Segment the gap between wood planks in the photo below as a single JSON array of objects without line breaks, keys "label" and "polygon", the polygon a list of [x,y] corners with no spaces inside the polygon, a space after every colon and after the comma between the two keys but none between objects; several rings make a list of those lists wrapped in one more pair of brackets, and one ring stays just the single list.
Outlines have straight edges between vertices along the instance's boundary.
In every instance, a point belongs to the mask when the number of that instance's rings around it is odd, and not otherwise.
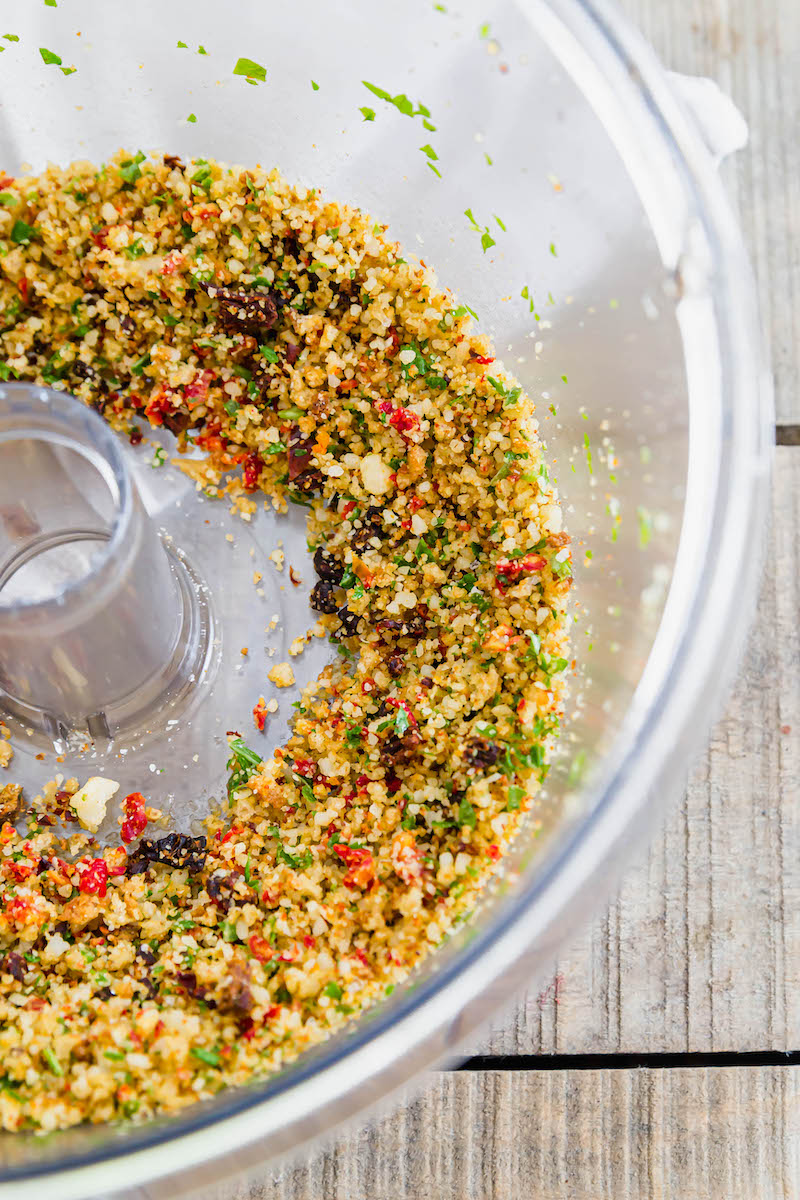
[{"label": "gap between wood planks", "polygon": [[800,1051],[767,1051],[732,1051],[710,1052],[616,1053],[489,1055],[473,1056],[449,1069],[459,1071],[537,1071],[628,1070],[638,1068],[682,1068],[784,1066],[800,1066]]},{"label": "gap between wood planks", "polygon": [[776,445],[781,446],[796,446],[800,445],[800,424],[778,424],[776,427]]}]

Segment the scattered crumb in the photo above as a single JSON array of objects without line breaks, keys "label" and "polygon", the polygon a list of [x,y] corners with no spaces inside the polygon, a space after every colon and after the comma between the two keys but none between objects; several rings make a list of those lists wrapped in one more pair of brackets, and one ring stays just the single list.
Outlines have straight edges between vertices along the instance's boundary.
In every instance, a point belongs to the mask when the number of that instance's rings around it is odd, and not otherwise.
[{"label": "scattered crumb", "polygon": [[285,557],[284,552],[280,549],[276,549],[271,552],[268,557],[274,564],[278,571],[282,571]]},{"label": "scattered crumb", "polygon": [[14,752],[10,742],[4,739],[0,741],[0,768],[6,768],[10,765]]},{"label": "scattered crumb", "polygon": [[283,662],[275,665],[271,668],[268,674],[268,679],[278,687],[288,687],[293,685],[295,681],[294,673],[292,668],[289,663]]},{"label": "scattered crumb", "polygon": [[290,656],[296,656],[301,654],[306,647],[306,640],[304,636],[299,636],[294,639],[289,648],[288,652]]},{"label": "scattered crumb", "polygon": [[240,652],[242,656],[247,656],[249,652],[249,648],[245,646],[246,647],[242,647]]},{"label": "scattered crumb", "polygon": [[262,573],[258,571],[254,571],[253,576],[253,583],[256,585],[260,583],[263,577]]},{"label": "scattered crumb", "polygon": [[291,582],[294,586],[300,586],[302,583],[302,578],[295,574],[294,567],[290,566],[289,571],[289,575]]},{"label": "scattered crumb", "polygon": [[92,832],[96,832],[105,817],[108,801],[119,791],[120,784],[115,781],[98,776],[89,778],[84,786],[77,791],[71,798],[70,803],[81,825]]}]

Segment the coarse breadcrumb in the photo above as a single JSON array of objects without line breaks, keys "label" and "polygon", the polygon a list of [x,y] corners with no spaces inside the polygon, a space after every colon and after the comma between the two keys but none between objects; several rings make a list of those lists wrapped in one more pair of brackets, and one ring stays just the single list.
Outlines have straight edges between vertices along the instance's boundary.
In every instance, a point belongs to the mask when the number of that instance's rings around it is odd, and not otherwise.
[{"label": "coarse breadcrumb", "polygon": [[[135,442],[142,419],[176,434],[182,468],[212,497],[225,495],[248,516],[260,491],[282,512],[289,501],[305,505],[318,578],[310,598],[341,654],[303,694],[286,745],[263,763],[239,735],[231,736],[227,816],[209,818],[206,836],[147,836],[150,797],[131,792],[122,803],[121,843],[101,849],[85,832],[55,832],[72,819],[77,780],[56,779],[25,805],[15,784],[0,790],[0,1116],[6,1130],[41,1129],[166,1113],[278,1068],[392,990],[475,906],[534,800],[563,711],[570,556],[556,489],[549,477],[530,400],[495,360],[492,346],[423,264],[407,260],[367,213],[286,183],[277,172],[120,153],[101,169],[82,161],[26,179],[3,178],[0,217],[1,374],[72,391]],[[288,686],[294,677],[287,663],[272,667],[268,677]],[[275,708],[262,698],[253,713],[256,724]]]}]

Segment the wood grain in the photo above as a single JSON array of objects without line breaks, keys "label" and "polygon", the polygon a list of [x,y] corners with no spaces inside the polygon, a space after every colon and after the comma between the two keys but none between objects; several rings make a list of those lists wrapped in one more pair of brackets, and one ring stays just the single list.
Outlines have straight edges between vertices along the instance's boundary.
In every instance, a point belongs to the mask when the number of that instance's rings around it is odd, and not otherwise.
[{"label": "wood grain", "polygon": [[738,211],[758,281],[762,323],[770,345],[776,384],[777,421],[784,423],[800,423],[800,138],[800,17],[796,0],[621,0],[621,6],[653,45],[664,64],[672,70],[712,77],[736,101],[750,126],[750,145],[723,166],[723,176]]},{"label": "wood grain", "polygon": [[714,729],[708,750],[693,772],[681,809],[673,814],[643,860],[627,874],[616,901],[555,965],[551,987],[531,994],[480,1043],[483,1054],[800,1049],[800,656],[797,530],[800,526],[800,451],[778,447],[774,487],[774,513],[761,598],[744,665],[723,718]]},{"label": "wood grain", "polygon": [[688,1069],[630,1071],[438,1073],[429,1078],[421,1095],[361,1129],[338,1138],[329,1149],[225,1194],[234,1200],[397,1200],[398,1196],[427,1200],[727,1200],[775,1200],[800,1194],[800,1068]]}]

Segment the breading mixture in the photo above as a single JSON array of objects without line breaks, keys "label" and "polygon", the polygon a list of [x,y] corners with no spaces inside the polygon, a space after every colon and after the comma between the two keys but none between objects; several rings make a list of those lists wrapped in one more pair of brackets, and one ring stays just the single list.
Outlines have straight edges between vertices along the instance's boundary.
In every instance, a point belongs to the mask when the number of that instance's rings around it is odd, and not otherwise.
[{"label": "breading mixture", "polygon": [[[229,494],[246,511],[262,492],[281,510],[288,500],[306,505],[318,577],[310,598],[340,655],[301,699],[287,743],[268,763],[233,734],[226,819],[209,818],[207,837],[144,835],[160,796],[133,793],[122,800],[121,844],[102,849],[83,831],[59,834],[81,780],[60,781],[30,799],[11,783],[0,791],[0,1112],[6,1129],[57,1127],[171,1111],[283,1064],[391,990],[473,909],[532,803],[562,711],[566,661],[565,597],[571,582],[570,551],[528,398],[495,361],[493,349],[423,263],[409,262],[367,214],[287,183],[274,171],[121,154],[100,169],[84,161],[25,179],[0,178],[0,374],[69,390],[102,412],[117,430],[140,442],[142,420],[177,433],[182,447],[201,451],[182,465],[210,495]],[[285,662],[271,669],[288,686],[293,672]]]}]

